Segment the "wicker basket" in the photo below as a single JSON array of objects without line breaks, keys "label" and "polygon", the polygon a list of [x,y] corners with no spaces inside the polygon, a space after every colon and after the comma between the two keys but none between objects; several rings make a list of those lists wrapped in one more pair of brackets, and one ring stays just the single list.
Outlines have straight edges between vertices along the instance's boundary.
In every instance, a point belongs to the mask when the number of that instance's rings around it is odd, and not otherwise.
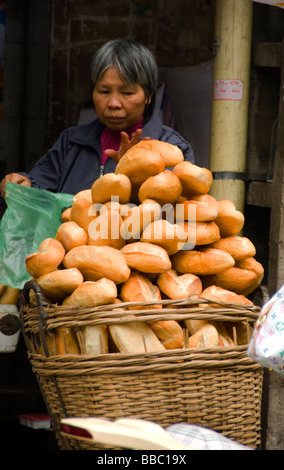
[{"label": "wicker basket", "polygon": [[[132,354],[112,353],[97,356],[75,355],[60,355],[52,356],[36,353],[34,346],[34,337],[39,335],[44,339],[43,330],[53,330],[59,327],[72,327],[79,336],[81,327],[92,324],[107,324],[131,321],[127,319],[126,309],[121,320],[121,313],[109,306],[79,309],[48,304],[44,300],[36,283],[30,282],[25,285],[21,297],[21,314],[22,328],[28,351],[29,359],[39,384],[53,423],[54,431],[61,449],[66,450],[105,448],[79,442],[62,436],[59,431],[60,420],[65,417],[84,416],[93,416],[114,419],[122,417],[135,417],[153,421],[165,427],[175,423],[185,422],[198,424],[220,432],[231,439],[253,448],[259,448],[261,441],[261,410],[263,375],[262,367],[251,360],[247,355],[247,345],[231,347],[224,346],[210,349],[185,349],[166,350],[161,352]],[[131,311],[131,315],[136,315],[136,321],[174,319],[180,322],[187,318],[232,322],[244,321],[252,327],[259,314],[259,308],[224,304],[222,308],[214,308],[207,304],[205,308],[198,307],[188,300],[178,302],[174,301],[164,300],[164,308],[159,310],[151,308],[152,304],[136,303],[120,304],[120,308],[130,306],[138,308]],[[33,306],[28,303],[29,293],[32,288],[36,294],[38,304]]]}]

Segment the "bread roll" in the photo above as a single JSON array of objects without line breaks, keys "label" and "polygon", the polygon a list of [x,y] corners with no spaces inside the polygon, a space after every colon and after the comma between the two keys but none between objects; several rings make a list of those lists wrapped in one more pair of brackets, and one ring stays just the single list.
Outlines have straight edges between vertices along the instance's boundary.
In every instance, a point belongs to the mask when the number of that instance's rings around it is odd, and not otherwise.
[{"label": "bread roll", "polygon": [[219,226],[220,232],[222,238],[228,236],[237,235],[242,229],[244,225],[245,218],[242,212],[238,211],[235,207],[234,203],[230,199],[226,199],[218,201],[218,215],[215,220],[216,224]]},{"label": "bread roll", "polygon": [[165,162],[162,156],[158,152],[154,152],[145,148],[141,148],[137,145],[135,145],[126,152],[119,161],[117,165],[115,170],[115,174],[122,174],[127,175],[133,185],[139,186],[149,177],[157,174],[165,170]]},{"label": "bread roll", "polygon": [[16,305],[18,302],[20,291],[20,289],[12,287],[13,286],[5,286],[5,288],[3,289],[1,289],[0,304],[9,304]]},{"label": "bread roll", "polygon": [[170,143],[153,139],[149,140],[142,140],[136,145],[142,148],[146,148],[152,151],[152,152],[156,152],[160,154],[163,158],[165,163],[165,168],[173,167],[184,160],[183,152],[178,146],[170,144]]},{"label": "bread roll", "polygon": [[126,241],[126,232],[124,228],[124,224],[119,212],[116,210],[109,209],[104,212],[97,217],[89,224],[88,231],[88,239],[87,241],[88,245],[105,246],[110,246],[119,250],[125,245]]},{"label": "bread roll", "polygon": [[191,197],[196,194],[207,194],[209,191],[213,180],[213,176],[211,171],[206,168],[202,168],[188,161],[184,161],[176,165],[173,170],[174,174],[179,178],[182,184],[182,195],[186,197]]},{"label": "bread roll", "polygon": [[229,236],[225,238],[222,238],[212,244],[212,247],[226,251],[231,254],[232,257],[236,260],[241,260],[247,258],[253,257],[256,253],[255,247],[251,241],[246,237],[234,235],[235,236]]},{"label": "bread roll", "polygon": [[190,335],[194,335],[196,333],[203,327],[206,325],[208,325],[211,323],[207,320],[201,319],[187,319],[183,321],[185,322],[184,323],[190,334]]},{"label": "bread roll", "polygon": [[214,197],[209,194],[199,194],[191,197],[191,199],[183,201],[177,201],[175,208],[175,214],[176,220],[189,221],[187,220],[202,222],[214,220],[218,214],[218,202]]},{"label": "bread roll", "polygon": [[31,254],[26,257],[25,261],[27,272],[33,277],[37,278],[45,274],[55,270],[61,263],[65,255],[65,250],[61,242],[52,238],[47,238],[40,243],[38,250],[36,253]]},{"label": "bread roll", "polygon": [[45,274],[42,276],[36,279],[37,282],[41,288],[44,295],[50,298],[57,300],[62,300],[73,292],[79,285],[83,283],[84,279],[80,271],[76,268],[71,268],[69,269],[64,269],[56,270],[50,273]]},{"label": "bread roll", "polygon": [[197,222],[193,222],[189,221],[190,222],[178,223],[183,229],[187,234],[188,243],[191,243],[192,246],[197,245],[197,246],[202,245],[206,245],[214,243],[220,239],[220,232],[218,227],[214,221]]},{"label": "bread roll", "polygon": [[131,183],[129,178],[124,174],[120,174],[108,173],[97,179],[93,184],[91,189],[92,195],[92,200],[93,204],[101,203],[102,204],[107,202],[115,198],[119,203],[124,204],[129,202],[131,193]]},{"label": "bread roll", "polygon": [[[149,302],[159,300],[161,300],[161,294],[159,288],[155,285],[145,276],[143,274],[136,271],[132,271],[131,275],[127,281],[121,285],[120,294],[120,298],[125,302]],[[157,304],[152,306],[145,306],[129,307],[129,309],[142,309],[157,308],[159,309],[163,307]]]},{"label": "bread roll", "polygon": [[130,206],[124,206],[120,213],[122,217],[124,223],[124,227],[126,234],[126,240],[140,240],[141,235],[143,230],[152,222],[159,219],[161,214],[161,208],[160,204],[153,200],[145,199],[142,204]]},{"label": "bread roll", "polygon": [[144,230],[141,235],[141,242],[153,243],[154,244],[160,246],[165,249],[170,256],[182,249],[186,242],[188,238],[188,236],[184,228],[176,224],[172,224],[166,220],[160,219],[149,224]]},{"label": "bread roll", "polygon": [[253,271],[256,275],[256,277],[255,282],[252,282],[252,284],[241,292],[244,296],[246,296],[252,293],[261,283],[264,276],[264,266],[253,257],[250,257],[245,259],[239,260],[237,260],[235,266],[242,269]]},{"label": "bread roll", "polygon": [[170,269],[170,270],[164,273],[160,274],[157,280],[157,283],[161,291],[169,298],[174,300],[178,300],[183,299],[192,298],[200,295],[202,291],[202,283],[199,277],[195,275],[190,273],[179,275],[174,269]]},{"label": "bread roll", "polygon": [[92,196],[91,189],[87,189],[80,191],[74,195],[72,199],[73,201],[74,202],[80,199],[84,199],[91,203],[92,203]]},{"label": "bread roll", "polygon": [[57,352],[59,355],[72,354],[76,354],[74,355],[80,354],[80,351],[78,342],[75,334],[71,328],[60,327],[55,330],[55,339],[57,348]]},{"label": "bread roll", "polygon": [[112,338],[119,352],[126,353],[140,353],[147,352],[162,351],[166,349],[159,340],[153,331],[150,326],[143,322],[132,322],[134,323],[117,324],[113,324],[109,325],[109,330]]},{"label": "bread roll", "polygon": [[165,348],[166,349],[177,349],[184,348],[184,336],[182,328],[177,321],[173,320],[168,320],[164,321],[149,322],[151,328],[154,332],[157,337]]},{"label": "bread roll", "polygon": [[171,268],[171,261],[167,252],[164,248],[158,246],[150,243],[142,242],[135,242],[124,246],[120,251],[126,262],[129,267],[144,273],[161,273],[166,271]]},{"label": "bread roll", "polygon": [[217,346],[219,346],[219,337],[217,329],[212,325],[210,324],[206,324],[197,331],[196,333],[189,337],[188,342],[188,347],[191,348],[213,348]]},{"label": "bread roll", "polygon": [[89,355],[93,355],[106,354],[109,352],[108,339],[108,334],[106,325],[89,325],[82,328],[82,331],[84,343],[84,354]]},{"label": "bread roll", "polygon": [[72,248],[86,244],[88,240],[88,236],[85,230],[81,227],[74,221],[70,221],[62,223],[59,227],[56,234],[55,239],[61,242],[66,252],[70,251]]},{"label": "bread roll", "polygon": [[95,206],[93,206],[91,202],[85,199],[81,198],[77,199],[72,205],[70,213],[70,220],[75,222],[87,232],[90,222],[94,220],[99,214],[99,210],[97,211]]},{"label": "bread roll", "polygon": [[[215,285],[211,285],[202,292],[200,296],[201,298],[211,300],[217,303],[211,303],[207,306],[214,307],[218,307],[222,304],[218,304],[218,300],[219,301],[229,304],[237,304],[253,306],[253,303],[243,295],[238,294],[234,292]],[[206,305],[202,304],[203,308]]]},{"label": "bread roll", "polygon": [[257,276],[253,271],[242,269],[234,266],[213,275],[207,276],[205,280],[203,278],[204,286],[215,285],[234,292],[240,294],[249,289],[256,282]]},{"label": "bread roll", "polygon": [[77,307],[91,307],[108,304],[114,301],[117,296],[117,289],[116,284],[111,280],[106,278],[102,278],[97,281],[86,281],[81,284],[74,290],[72,294],[63,301],[63,305],[67,305]]},{"label": "bread roll", "polygon": [[173,268],[180,273],[191,273],[197,275],[206,275],[218,273],[230,268],[235,262],[230,254],[221,250],[210,248],[201,248],[198,250],[193,250],[189,251],[183,250],[172,256],[171,260]]},{"label": "bread roll", "polygon": [[[44,334],[45,347],[43,346],[41,338],[39,334],[35,336],[34,334],[35,342],[35,348],[37,353],[42,355],[44,356],[48,355],[49,356],[53,356],[58,354],[56,341],[55,332],[53,331],[45,331]],[[47,348],[47,353],[46,351]]]},{"label": "bread roll", "polygon": [[95,281],[101,278],[106,277],[112,280],[117,284],[124,282],[130,277],[130,270],[124,257],[120,251],[112,247],[106,246],[96,246],[86,245],[84,246],[74,248],[67,253],[63,260],[64,268],[72,268],[77,267],[83,275],[85,280]]},{"label": "bread roll", "polygon": [[166,204],[172,204],[176,202],[180,196],[182,191],[182,186],[180,181],[178,177],[170,170],[166,170],[156,175],[151,176],[142,183],[139,190],[138,195],[140,202],[142,202],[146,199],[153,199],[157,201],[162,206]]},{"label": "bread roll", "polygon": [[70,207],[66,209],[62,212],[61,217],[62,222],[66,222],[70,220],[71,212],[71,207]]}]

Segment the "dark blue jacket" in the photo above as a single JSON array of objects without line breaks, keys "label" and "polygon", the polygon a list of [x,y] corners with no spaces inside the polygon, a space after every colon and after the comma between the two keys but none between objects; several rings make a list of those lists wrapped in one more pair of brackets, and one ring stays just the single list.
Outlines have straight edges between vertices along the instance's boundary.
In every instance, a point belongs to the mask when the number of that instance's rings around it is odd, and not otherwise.
[{"label": "dark blue jacket", "polygon": [[[59,138],[51,149],[40,159],[29,173],[22,173],[29,177],[33,185],[31,186],[56,192],[75,194],[80,191],[91,187],[93,183],[101,174],[115,172],[116,163],[109,157],[104,166],[101,165],[101,155],[100,136],[104,126],[96,119],[88,124],[74,126],[63,131]],[[171,143],[180,147],[184,154],[184,158],[194,163],[194,157],[192,147],[175,130],[163,125],[158,115],[156,113],[143,127],[143,137],[147,137]]]}]

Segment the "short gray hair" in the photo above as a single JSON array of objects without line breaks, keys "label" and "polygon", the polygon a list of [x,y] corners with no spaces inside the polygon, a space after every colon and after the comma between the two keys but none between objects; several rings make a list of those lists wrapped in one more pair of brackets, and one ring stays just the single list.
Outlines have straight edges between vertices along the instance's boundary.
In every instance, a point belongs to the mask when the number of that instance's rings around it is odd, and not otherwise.
[{"label": "short gray hair", "polygon": [[153,55],[145,46],[131,39],[123,39],[119,38],[105,43],[94,55],[91,61],[90,72],[90,76],[92,87],[95,87],[97,82],[110,67],[116,68],[122,80],[128,83],[137,85],[138,84],[142,87],[148,99],[152,97],[150,104],[146,106],[144,114],[145,121],[149,119],[153,112],[155,104],[157,87],[158,71],[157,64]]}]

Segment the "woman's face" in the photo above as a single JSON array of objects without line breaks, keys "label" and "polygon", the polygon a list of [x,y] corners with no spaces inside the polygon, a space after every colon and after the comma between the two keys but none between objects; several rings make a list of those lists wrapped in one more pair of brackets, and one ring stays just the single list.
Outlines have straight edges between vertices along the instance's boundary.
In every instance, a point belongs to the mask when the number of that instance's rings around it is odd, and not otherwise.
[{"label": "woman's face", "polygon": [[138,84],[134,85],[128,84],[122,81],[115,67],[110,67],[103,75],[94,88],[92,97],[96,112],[99,119],[104,125],[113,130],[121,131],[126,129],[136,123],[143,115],[145,107],[149,102],[142,87]]}]

